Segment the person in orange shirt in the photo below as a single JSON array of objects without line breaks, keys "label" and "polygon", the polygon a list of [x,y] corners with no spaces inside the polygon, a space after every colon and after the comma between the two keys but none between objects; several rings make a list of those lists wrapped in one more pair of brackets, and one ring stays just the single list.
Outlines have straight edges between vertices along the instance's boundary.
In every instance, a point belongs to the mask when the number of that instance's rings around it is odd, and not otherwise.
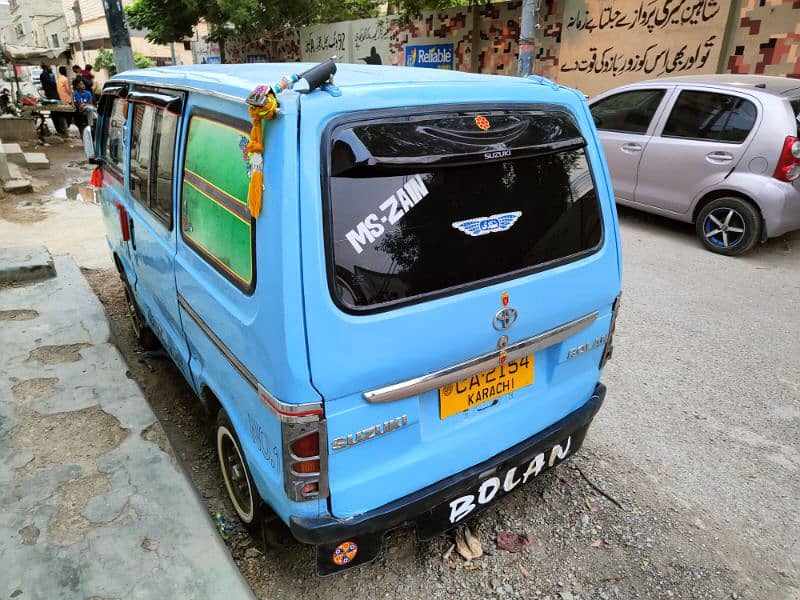
[{"label": "person in orange shirt", "polygon": [[[65,66],[60,66],[58,70],[57,83],[56,81],[59,98],[62,104],[67,105],[73,105],[73,97],[72,88],[67,74],[67,70]],[[57,131],[63,135],[67,133],[71,119],[69,114],[58,115],[60,123],[56,124]]]}]

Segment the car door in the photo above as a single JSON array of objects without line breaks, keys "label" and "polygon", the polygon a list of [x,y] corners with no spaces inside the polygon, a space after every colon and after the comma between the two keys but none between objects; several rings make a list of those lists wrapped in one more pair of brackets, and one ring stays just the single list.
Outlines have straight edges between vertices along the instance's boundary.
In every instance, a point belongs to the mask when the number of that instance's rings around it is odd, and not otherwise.
[{"label": "car door", "polygon": [[131,114],[128,192],[130,197],[128,212],[130,220],[130,244],[133,267],[136,274],[135,291],[138,302],[148,323],[178,366],[188,375],[188,349],[180,322],[175,278],[176,232],[174,213],[175,183],[173,175],[176,165],[176,138],[179,127],[182,97],[179,93],[173,95],[160,91],[139,91],[129,94],[129,110]]},{"label": "car door", "polygon": [[719,184],[734,169],[745,152],[757,127],[760,112],[755,98],[746,94],[687,88],[679,90],[669,110],[668,117],[658,124],[658,129],[645,148],[640,164],[634,199],[636,203],[680,215],[686,215],[698,194],[711,186]]},{"label": "car door", "polygon": [[644,150],[651,138],[656,115],[668,96],[668,88],[649,88],[629,90],[603,97],[592,103],[590,110],[594,119],[612,177],[612,182],[616,199],[625,203],[633,202],[638,168]]}]

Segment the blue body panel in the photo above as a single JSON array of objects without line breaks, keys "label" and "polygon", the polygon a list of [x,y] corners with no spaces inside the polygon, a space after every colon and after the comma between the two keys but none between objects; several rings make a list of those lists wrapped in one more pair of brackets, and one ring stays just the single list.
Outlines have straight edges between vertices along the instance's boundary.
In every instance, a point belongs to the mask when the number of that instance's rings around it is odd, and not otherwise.
[{"label": "blue body panel", "polygon": [[[280,94],[280,116],[265,125],[264,209],[255,224],[256,284],[252,295],[244,294],[181,240],[179,214],[184,143],[176,147],[173,209],[175,225],[170,233],[137,207],[120,185],[104,185],[103,200],[111,247],[136,291],[146,317],[199,395],[211,390],[228,413],[240,439],[260,494],[282,518],[328,514],[344,517],[366,512],[477,464],[545,428],[586,403],[598,380],[602,345],[568,361],[568,350],[608,334],[613,301],[619,295],[621,274],[617,218],[609,176],[588,110],[580,94],[548,82],[410,68],[341,65],[335,79],[340,97],[319,90],[304,96],[291,91]],[[588,144],[586,151],[602,210],[604,239],[598,251],[580,260],[535,274],[378,314],[350,315],[335,306],[328,289],[320,167],[323,130],[337,115],[385,108],[414,107],[414,111],[453,103],[473,111],[487,102],[529,106],[541,103],[560,105],[573,114]],[[494,350],[498,335],[490,323],[505,290],[519,313],[519,320],[508,333],[511,344],[598,310],[599,318],[584,332],[535,354],[535,385],[506,396],[493,405],[439,419],[438,391],[384,404],[369,404],[361,395],[366,391],[426,374]],[[329,500],[290,502],[284,494],[280,420],[260,399],[254,386],[203,330],[209,328],[258,383],[280,400],[292,404],[324,401],[328,441],[406,414],[410,425],[392,433],[328,456]],[[185,140],[190,115],[197,107],[249,121],[243,98],[259,83],[272,83],[312,65],[212,65],[153,69],[124,73],[116,78],[188,91],[178,140]],[[120,240],[116,201],[126,206],[136,222],[137,249]],[[179,295],[202,322],[178,305]]]}]

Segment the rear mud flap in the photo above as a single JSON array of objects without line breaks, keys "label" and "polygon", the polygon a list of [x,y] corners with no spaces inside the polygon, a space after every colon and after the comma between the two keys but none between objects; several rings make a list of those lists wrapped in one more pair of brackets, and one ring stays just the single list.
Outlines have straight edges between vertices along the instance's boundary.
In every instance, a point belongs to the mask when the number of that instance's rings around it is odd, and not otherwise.
[{"label": "rear mud flap", "polygon": [[317,575],[321,577],[327,576],[369,563],[379,557],[382,551],[384,532],[368,534],[362,534],[339,543],[320,544],[316,546],[316,567]]}]

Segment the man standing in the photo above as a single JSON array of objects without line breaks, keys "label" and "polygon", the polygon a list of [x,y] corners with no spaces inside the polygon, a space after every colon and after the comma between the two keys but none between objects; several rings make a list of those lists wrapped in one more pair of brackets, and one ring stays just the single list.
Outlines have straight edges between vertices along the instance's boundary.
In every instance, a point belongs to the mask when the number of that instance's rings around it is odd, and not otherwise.
[{"label": "man standing", "polygon": [[[60,66],[58,70],[57,85],[58,93],[62,104],[66,106],[71,106],[74,104],[71,84],[67,75],[67,70],[65,66]],[[64,123],[62,123],[63,131],[58,131],[63,135],[67,133],[71,115],[67,114],[63,115]]]},{"label": "man standing", "polygon": [[44,94],[47,99],[57,100],[59,99],[59,95],[56,82],[56,78],[49,65],[43,64],[41,66],[42,71],[39,78]]}]

